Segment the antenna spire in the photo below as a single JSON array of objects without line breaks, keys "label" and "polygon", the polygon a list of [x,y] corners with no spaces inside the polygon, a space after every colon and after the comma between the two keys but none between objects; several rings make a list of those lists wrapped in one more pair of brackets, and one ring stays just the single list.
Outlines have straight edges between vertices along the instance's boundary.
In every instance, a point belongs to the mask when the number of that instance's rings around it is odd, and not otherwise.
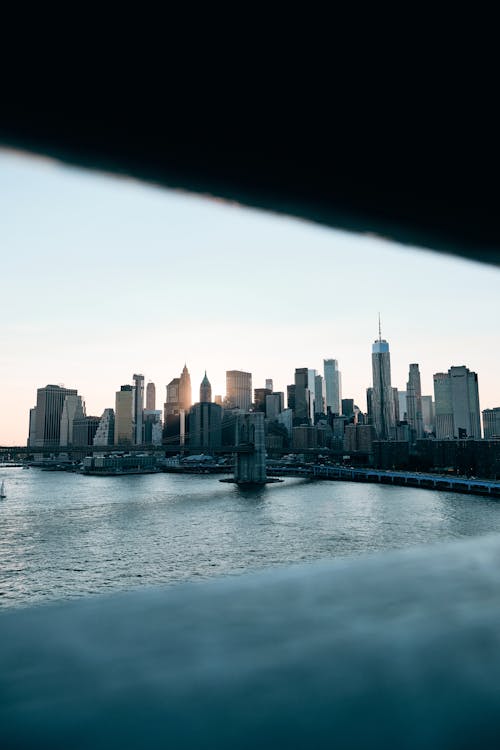
[{"label": "antenna spire", "polygon": [[381,324],[380,311],[378,314],[378,319],[379,337],[379,343],[381,340]]}]

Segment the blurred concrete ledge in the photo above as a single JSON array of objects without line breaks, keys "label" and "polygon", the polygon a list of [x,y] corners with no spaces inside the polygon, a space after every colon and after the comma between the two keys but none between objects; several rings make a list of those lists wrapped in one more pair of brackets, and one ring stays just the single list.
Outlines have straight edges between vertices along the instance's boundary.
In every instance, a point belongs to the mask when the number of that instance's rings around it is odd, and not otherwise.
[{"label": "blurred concrete ledge", "polygon": [[26,609],[4,610],[0,616],[0,721],[3,748],[256,748],[395,747],[399,748],[498,747],[500,743],[500,537],[494,536],[378,555],[299,566],[197,584],[144,589],[133,593],[77,600]]}]

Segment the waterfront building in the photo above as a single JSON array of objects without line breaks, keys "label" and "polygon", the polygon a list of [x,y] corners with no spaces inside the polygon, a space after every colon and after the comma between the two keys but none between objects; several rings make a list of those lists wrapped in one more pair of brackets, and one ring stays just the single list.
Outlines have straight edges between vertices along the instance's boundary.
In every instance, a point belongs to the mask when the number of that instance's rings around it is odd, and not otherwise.
[{"label": "waterfront building", "polygon": [[252,377],[251,373],[237,370],[226,371],[226,401],[229,408],[237,408],[241,409],[245,412],[249,410],[252,402]]},{"label": "waterfront building", "polygon": [[144,434],[143,443],[149,445],[160,445],[162,441],[162,433],[163,429],[162,418],[162,414],[161,410],[149,409],[145,409],[143,413],[144,429]]},{"label": "waterfront building", "polygon": [[29,414],[29,423],[28,442],[28,446],[35,446],[36,432],[36,406],[31,408]]},{"label": "waterfront building", "polygon": [[482,411],[484,439],[500,438],[500,407],[496,407],[492,409],[486,409]]},{"label": "waterfront building", "polygon": [[265,382],[265,388],[273,392],[273,379],[266,379]]},{"label": "waterfront building", "polygon": [[148,411],[152,411],[156,410],[156,391],[154,382],[149,381],[147,385],[146,390],[146,408]]},{"label": "waterfront building", "polygon": [[98,428],[101,418],[97,416],[84,416],[80,417],[75,417],[73,421],[73,446],[89,447],[93,445],[94,438]]},{"label": "waterfront building", "polygon": [[338,361],[335,359],[323,359],[324,369],[325,393],[326,409],[329,408],[332,414],[339,414],[343,411],[341,405],[342,399],[342,394],[341,373],[338,368]]},{"label": "waterfront building", "polygon": [[190,374],[185,363],[179,381],[179,406],[181,410],[188,412],[192,404],[192,395]]},{"label": "waterfront building", "polygon": [[223,411],[222,407],[212,402],[205,401],[196,404],[192,407],[189,416],[189,439],[188,443],[190,448],[199,449],[205,451],[211,451],[220,448],[222,443],[222,417]]},{"label": "waterfront building", "polygon": [[381,338],[381,333],[379,327],[379,338],[372,344],[372,370],[373,386],[371,397],[372,420],[379,440],[386,440],[394,437],[396,422],[396,414],[394,392],[391,383],[391,373],[389,343]]},{"label": "waterfront building", "polygon": [[434,414],[434,404],[432,396],[428,395],[424,395],[421,399],[422,403],[422,412],[423,428],[425,433],[429,434],[434,432],[435,415]]},{"label": "waterfront building", "polygon": [[134,427],[134,392],[133,385],[121,385],[120,391],[116,392],[115,397],[115,428],[114,433],[115,445],[129,445],[133,443],[135,434]]},{"label": "waterfront building", "polygon": [[74,420],[82,418],[86,415],[85,410],[85,405],[80,395],[68,395],[64,400],[60,424],[60,439],[59,444],[61,447],[75,445],[85,445],[85,443],[77,443],[73,438],[73,428]]},{"label": "waterfront building", "polygon": [[308,386],[309,382],[309,373],[308,368],[295,368],[295,397],[294,420],[294,425],[306,424],[310,424],[310,416],[311,394]]},{"label": "waterfront building", "polygon": [[411,439],[412,443],[416,439],[420,439],[423,435],[423,422],[422,407],[421,384],[419,368],[418,364],[414,363],[409,365],[409,376],[407,384],[407,420],[411,430]]},{"label": "waterfront building", "polygon": [[376,439],[375,429],[373,425],[355,424],[347,424],[345,428],[343,448],[347,452],[353,452],[362,453],[370,456],[373,452],[373,443]]},{"label": "waterfront building", "polygon": [[211,385],[207,377],[206,369],[205,371],[204,377],[200,385],[200,403],[205,403],[212,402],[212,392]]},{"label": "waterfront building", "polygon": [[93,443],[94,446],[109,446],[114,444],[115,422],[115,414],[113,408],[106,408],[100,418],[99,424],[95,433]]},{"label": "waterfront building", "polygon": [[143,428],[144,394],[144,376],[141,374],[133,374],[134,385],[134,433],[134,441],[136,445],[140,445],[144,443]]},{"label": "waterfront building", "polygon": [[36,421],[34,447],[41,448],[59,448],[60,436],[61,418],[66,396],[77,396],[77,389],[68,389],[62,386],[56,385],[48,385],[37,390]]},{"label": "waterfront building", "polygon": [[469,371],[466,366],[452,366],[447,373],[434,373],[435,418],[436,438],[439,439],[472,437],[477,439],[481,439],[481,429],[477,373]]}]

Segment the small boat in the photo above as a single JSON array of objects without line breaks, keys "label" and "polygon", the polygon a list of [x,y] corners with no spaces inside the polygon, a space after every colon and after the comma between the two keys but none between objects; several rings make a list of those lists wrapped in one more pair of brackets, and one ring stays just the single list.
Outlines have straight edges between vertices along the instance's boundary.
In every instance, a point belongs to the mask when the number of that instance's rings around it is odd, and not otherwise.
[{"label": "small boat", "polygon": [[0,499],[6,498],[5,485],[5,481],[2,481],[2,483],[0,489]]}]

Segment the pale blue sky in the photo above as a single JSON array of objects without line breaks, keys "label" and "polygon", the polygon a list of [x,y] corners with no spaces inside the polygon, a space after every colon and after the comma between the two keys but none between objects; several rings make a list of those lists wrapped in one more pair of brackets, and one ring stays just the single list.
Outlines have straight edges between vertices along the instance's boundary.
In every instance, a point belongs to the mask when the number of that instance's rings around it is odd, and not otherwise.
[{"label": "pale blue sky", "polygon": [[365,390],[371,379],[371,343],[376,336],[378,310],[382,316],[383,335],[390,342],[393,385],[404,390],[410,362],[419,362],[424,393],[432,393],[432,374],[461,363],[478,372],[481,408],[500,406],[500,270],[411,248],[402,248],[380,239],[331,230],[309,223],[97,173],[64,167],[51,161],[0,150],[0,217],[2,350],[0,356],[0,444],[25,443],[28,410],[36,401],[36,388],[53,382],[76,388],[85,396],[88,414],[99,414],[114,403],[115,391],[138,371],[156,383],[158,407],[163,405],[166,385],[188,363],[196,396],[205,367],[215,393],[224,393],[226,368],[252,371],[254,387],[264,386],[265,377],[273,377],[276,390],[285,390],[297,366],[322,369],[323,358],[336,357],[343,375],[343,394],[365,409]]}]

